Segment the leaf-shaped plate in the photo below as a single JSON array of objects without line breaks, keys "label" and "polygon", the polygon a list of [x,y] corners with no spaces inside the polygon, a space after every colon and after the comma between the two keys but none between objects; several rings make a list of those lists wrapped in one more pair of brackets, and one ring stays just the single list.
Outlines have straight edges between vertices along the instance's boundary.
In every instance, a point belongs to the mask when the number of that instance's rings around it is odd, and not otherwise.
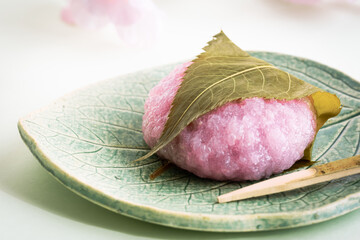
[{"label": "leaf-shaped plate", "polygon": [[[201,179],[176,167],[172,168],[154,180],[149,180],[149,175],[162,164],[157,157],[153,156],[142,162],[133,162],[149,150],[143,139],[141,128],[144,102],[150,89],[172,70],[175,64],[139,72],[101,82],[70,94],[47,107],[24,118],[19,121],[20,134],[38,160],[50,173],[67,187],[85,198],[110,210],[132,217],[159,224],[180,228],[210,231],[251,231],[287,228],[317,223],[344,214],[360,207],[360,175],[357,175],[288,192],[236,202],[216,204],[216,196],[250,184],[251,183],[221,182]],[[360,84],[342,73],[321,64],[309,60],[281,54],[262,52],[251,52],[254,56],[265,60],[284,70],[329,92],[337,94],[343,105],[341,113],[329,121],[320,131],[314,144],[313,159],[319,164],[354,155],[359,153],[360,129]]]}]

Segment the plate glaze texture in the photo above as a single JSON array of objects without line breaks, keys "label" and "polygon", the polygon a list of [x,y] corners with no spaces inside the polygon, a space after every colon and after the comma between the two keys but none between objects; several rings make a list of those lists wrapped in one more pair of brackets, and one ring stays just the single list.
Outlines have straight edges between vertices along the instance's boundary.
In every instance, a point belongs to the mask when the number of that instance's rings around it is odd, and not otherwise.
[{"label": "plate glaze texture", "polygon": [[[68,188],[87,199],[106,208],[121,214],[154,223],[179,228],[207,231],[224,231],[233,232],[266,230],[288,228],[312,224],[337,217],[360,207],[360,174],[287,192],[251,199],[223,204],[216,203],[216,196],[251,184],[251,182],[223,182],[201,179],[175,166],[154,180],[149,180],[149,175],[163,163],[155,156],[141,162],[133,162],[149,150],[143,139],[141,128],[144,102],[150,89],[172,70],[176,64],[172,64],[123,76],[96,84],[72,93],[50,105],[21,119],[18,125],[21,136],[43,167]],[[360,114],[360,84],[338,71],[313,61],[286,55],[264,52],[251,52],[254,56],[263,59],[288,72],[312,84],[337,95],[341,100],[343,108],[340,114],[327,122],[317,135],[313,151],[313,160],[320,164],[359,154]]]}]

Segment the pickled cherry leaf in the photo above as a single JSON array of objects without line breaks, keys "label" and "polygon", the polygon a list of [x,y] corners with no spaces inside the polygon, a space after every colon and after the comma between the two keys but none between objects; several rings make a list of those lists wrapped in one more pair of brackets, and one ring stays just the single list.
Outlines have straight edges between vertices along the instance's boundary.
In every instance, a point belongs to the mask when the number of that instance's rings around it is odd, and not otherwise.
[{"label": "pickled cherry leaf", "polygon": [[[336,95],[328,93],[323,90],[308,83],[278,68],[263,60],[253,57],[238,47],[221,31],[203,48],[204,52],[191,62],[193,62],[186,71],[181,84],[175,96],[168,118],[161,136],[156,145],[146,155],[136,160],[142,160],[151,156],[175,138],[187,125],[200,116],[210,111],[231,101],[255,97],[259,97],[268,99],[289,100],[297,99],[311,96],[317,117],[317,132],[328,118],[335,116],[340,112],[340,102]],[[311,159],[311,145],[305,150],[305,158]]]}]

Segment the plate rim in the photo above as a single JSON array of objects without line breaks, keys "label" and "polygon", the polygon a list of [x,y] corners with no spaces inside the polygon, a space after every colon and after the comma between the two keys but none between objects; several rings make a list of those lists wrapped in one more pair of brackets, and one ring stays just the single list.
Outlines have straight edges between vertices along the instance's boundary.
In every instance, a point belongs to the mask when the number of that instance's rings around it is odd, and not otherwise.
[{"label": "plate rim", "polygon": [[[81,90],[105,82],[103,80],[73,91],[41,108],[29,114],[18,121],[18,129],[22,139],[39,162],[49,173],[63,185],[78,195],[86,199],[111,211],[140,220],[165,226],[191,230],[221,232],[241,232],[262,231],[300,227],[332,219],[356,210],[360,207],[360,191],[347,196],[315,209],[285,213],[280,212],[274,213],[264,213],[237,215],[230,215],[204,214],[174,211],[165,209],[138,204],[122,199],[117,199],[79,180],[62,169],[55,164],[38,145],[36,141],[31,135],[23,122],[31,116],[48,109],[55,104],[58,104]],[[249,51],[249,53],[257,53],[275,55],[285,57],[295,58],[299,60],[309,62],[335,72],[341,75],[341,79],[352,84],[358,84],[360,88],[360,83],[342,72],[333,68],[315,61],[304,58],[286,54],[264,51]],[[261,228],[261,221],[274,222],[280,222],[266,227],[267,228]],[[292,220],[296,224],[291,224],[281,225],[281,220]],[[244,227],[234,228],[234,221],[240,221]],[[195,226],[191,224],[204,222],[202,221],[208,221],[213,224],[207,225],[199,224]],[[111,206],[106,204],[98,199],[103,199],[110,200]],[[221,226],[228,222],[228,228],[219,227],[219,228],[207,226]],[[133,72],[133,74],[139,73],[144,70]],[[343,211],[337,210],[340,205]],[[97,196],[97,199],[92,198],[91,196]],[[147,214],[139,214],[144,211]],[[84,186],[87,191],[83,192]],[[332,209],[329,215],[329,208]],[[307,219],[307,221],[301,221]]]}]

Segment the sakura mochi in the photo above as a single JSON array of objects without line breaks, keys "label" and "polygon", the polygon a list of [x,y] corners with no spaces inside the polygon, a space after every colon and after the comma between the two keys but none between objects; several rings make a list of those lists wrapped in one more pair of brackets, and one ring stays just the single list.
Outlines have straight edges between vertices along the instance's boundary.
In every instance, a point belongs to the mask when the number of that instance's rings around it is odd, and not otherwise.
[{"label": "sakura mochi", "polygon": [[[187,126],[168,144],[157,152],[159,156],[200,177],[218,180],[230,180],[234,181],[251,180],[258,180],[283,171],[292,166],[295,162],[303,157],[305,149],[313,142],[316,132],[316,117],[313,111],[312,106],[308,98],[304,98],[286,101],[254,97],[241,100],[233,101],[219,107],[197,118]],[[192,63],[185,63],[177,67],[156,86],[150,91],[149,96],[145,103],[145,111],[142,128],[146,143],[151,147],[155,146],[161,135],[171,109],[171,105],[183,79],[184,72]]]}]

